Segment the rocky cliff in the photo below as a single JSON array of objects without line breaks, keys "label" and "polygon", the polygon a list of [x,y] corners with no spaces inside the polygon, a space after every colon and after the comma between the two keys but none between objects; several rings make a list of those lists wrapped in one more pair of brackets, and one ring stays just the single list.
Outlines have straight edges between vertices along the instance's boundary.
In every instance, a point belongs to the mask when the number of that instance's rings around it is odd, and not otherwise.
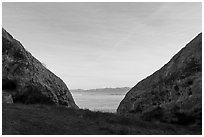
[{"label": "rocky cliff", "polygon": [[202,33],[197,36],[182,49],[166,64],[162,68],[146,78],[141,81],[128,92],[125,97],[121,102],[117,110],[119,114],[129,113],[141,115],[141,117],[148,120],[157,119],[167,122],[172,122],[184,124],[188,124],[196,122],[201,123],[202,113]]},{"label": "rocky cliff", "polygon": [[[28,104],[38,103],[49,104],[63,105],[74,108],[79,108],[75,103],[69,90],[63,81],[44,66],[34,57],[27,51],[25,49],[20,42],[14,39],[6,30],[2,29],[2,86],[3,94],[8,96],[2,98],[9,98],[3,100],[9,100],[9,102],[20,102]],[[12,100],[11,98],[12,95]]]}]

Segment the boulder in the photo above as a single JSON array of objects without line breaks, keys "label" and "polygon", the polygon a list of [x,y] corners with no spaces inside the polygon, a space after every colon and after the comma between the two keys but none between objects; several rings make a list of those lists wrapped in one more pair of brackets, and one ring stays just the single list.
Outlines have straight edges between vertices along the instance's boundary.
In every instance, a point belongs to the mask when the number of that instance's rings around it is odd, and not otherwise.
[{"label": "boulder", "polygon": [[138,83],[127,93],[125,97],[121,102],[117,110],[117,113],[122,114],[127,113],[136,114],[147,120],[158,119],[162,121],[175,123],[186,124],[191,124],[195,122],[201,122],[202,114],[202,33],[200,33],[182,49],[166,64],[160,69],[151,75],[144,79]]},{"label": "boulder", "polygon": [[6,103],[11,104],[13,103],[13,100],[12,95],[7,92],[3,91],[2,92],[2,103]]},{"label": "boulder", "polygon": [[74,101],[72,96],[69,90],[63,81],[57,76],[49,70],[39,61],[34,57],[23,47],[21,43],[12,37],[6,30],[2,28],[2,86],[3,90],[8,92],[12,97],[14,102],[20,102],[28,104],[39,103],[47,104],[64,105],[68,107],[74,108],[78,108]]}]

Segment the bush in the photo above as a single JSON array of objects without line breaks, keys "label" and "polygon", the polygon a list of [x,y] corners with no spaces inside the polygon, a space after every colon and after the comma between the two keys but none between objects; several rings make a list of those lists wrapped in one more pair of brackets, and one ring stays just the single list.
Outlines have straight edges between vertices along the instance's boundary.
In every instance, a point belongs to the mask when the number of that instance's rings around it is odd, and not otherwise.
[{"label": "bush", "polygon": [[30,86],[25,87],[25,91],[21,94],[18,95],[14,97],[14,102],[21,102],[27,104],[37,104],[35,103],[44,104],[53,104],[55,103],[51,100],[52,99],[42,94],[41,92],[37,87],[29,85]]},{"label": "bush", "polygon": [[16,89],[17,85],[15,84],[17,83],[12,80],[7,79],[3,79],[2,82],[2,90],[9,90]]},{"label": "bush", "polygon": [[157,107],[150,109],[152,110],[147,110],[144,112],[143,112],[141,117],[142,119],[147,121],[158,120],[162,120],[164,116],[164,111],[161,107],[157,106]]},{"label": "bush", "polygon": [[170,122],[174,124],[187,125],[195,123],[195,118],[194,117],[181,112],[182,113],[177,113],[179,112],[175,113],[174,114],[177,119],[178,120],[174,121],[173,120]]}]

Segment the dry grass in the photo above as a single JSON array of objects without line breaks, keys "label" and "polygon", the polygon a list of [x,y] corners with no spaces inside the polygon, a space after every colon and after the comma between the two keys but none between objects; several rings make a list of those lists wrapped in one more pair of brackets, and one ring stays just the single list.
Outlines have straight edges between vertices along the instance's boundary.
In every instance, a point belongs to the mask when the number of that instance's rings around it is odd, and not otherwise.
[{"label": "dry grass", "polygon": [[94,112],[87,110],[76,110],[70,109],[60,106],[34,105],[12,104],[3,104],[2,111],[2,135],[10,135],[14,134],[23,135],[61,135],[65,134],[70,135],[86,135],[91,134],[96,135],[117,134],[121,135],[126,134],[155,134],[201,134],[201,127],[191,127],[167,124],[155,122],[148,122],[140,120],[136,117],[132,116],[125,116],[108,113]]}]

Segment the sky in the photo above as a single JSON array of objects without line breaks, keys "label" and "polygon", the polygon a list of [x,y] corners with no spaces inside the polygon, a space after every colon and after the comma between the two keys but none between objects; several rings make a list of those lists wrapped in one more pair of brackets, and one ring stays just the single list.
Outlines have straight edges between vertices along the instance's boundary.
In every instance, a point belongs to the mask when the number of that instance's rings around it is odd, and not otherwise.
[{"label": "sky", "polygon": [[85,3],[80,2],[76,3],[71,2],[63,3],[11,3],[2,2],[2,25],[15,39],[19,40],[28,51],[40,61],[45,64],[47,68],[60,77],[67,85],[69,89],[87,89],[111,87],[132,87],[140,81],[159,69],[165,64],[182,48],[202,31],[202,6],[201,2],[193,3],[181,3],[177,2],[173,3],[158,3],[160,2],[151,3],[145,2],[121,3],[117,2],[109,3],[99,2],[93,3],[89,2]]}]

